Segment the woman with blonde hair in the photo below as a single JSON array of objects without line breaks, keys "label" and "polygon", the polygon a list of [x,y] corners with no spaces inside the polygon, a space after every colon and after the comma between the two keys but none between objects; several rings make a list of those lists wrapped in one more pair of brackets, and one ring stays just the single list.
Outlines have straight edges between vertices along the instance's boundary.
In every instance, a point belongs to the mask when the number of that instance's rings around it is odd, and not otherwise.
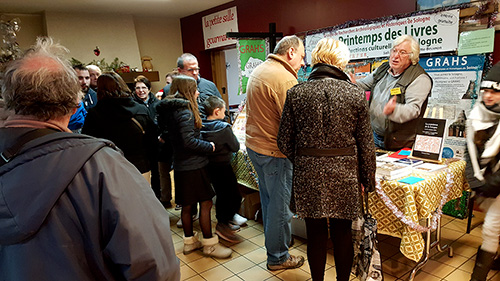
[{"label": "woman with blonde hair", "polygon": [[349,280],[354,253],[352,243],[351,224],[361,213],[362,184],[365,192],[373,190],[375,183],[375,150],[364,91],[350,81],[348,76],[343,72],[349,60],[349,50],[345,44],[332,38],[326,38],[319,41],[312,53],[313,68],[307,82],[297,85],[288,91],[281,119],[278,137],[278,147],[294,164],[291,206],[292,211],[300,217],[305,219],[308,240],[307,255],[313,281],[324,280],[329,223],[330,234],[334,249],[334,256],[338,280]]},{"label": "woman with blonde hair", "polygon": [[[173,158],[175,189],[175,201],[182,206],[181,217],[184,234],[184,244],[183,253],[188,254],[202,247],[204,255],[220,258],[227,258],[232,254],[232,250],[219,243],[217,235],[212,235],[211,218],[212,199],[215,194],[213,190],[205,167],[209,162],[207,154],[215,150],[215,143],[201,140],[200,133],[202,121],[199,113],[197,99],[199,94],[195,78],[182,75],[174,78],[167,98],[161,101],[157,107],[159,128],[163,132],[168,131],[168,137],[172,144],[174,152]],[[204,240],[199,241],[197,233],[193,231],[192,209],[200,202],[200,225]]]}]

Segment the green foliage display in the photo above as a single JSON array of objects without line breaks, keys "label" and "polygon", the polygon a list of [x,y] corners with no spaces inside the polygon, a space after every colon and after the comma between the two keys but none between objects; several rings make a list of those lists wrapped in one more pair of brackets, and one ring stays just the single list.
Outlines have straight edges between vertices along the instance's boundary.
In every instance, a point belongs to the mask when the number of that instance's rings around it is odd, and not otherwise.
[{"label": "green foliage display", "polygon": [[116,57],[115,58],[112,62],[108,63],[106,62],[105,58],[104,58],[100,60],[93,60],[88,63],[84,63],[79,60],[72,57],[70,61],[72,66],[80,64],[85,65],[95,65],[99,67],[102,71],[112,71],[119,72],[120,68],[127,65]]}]

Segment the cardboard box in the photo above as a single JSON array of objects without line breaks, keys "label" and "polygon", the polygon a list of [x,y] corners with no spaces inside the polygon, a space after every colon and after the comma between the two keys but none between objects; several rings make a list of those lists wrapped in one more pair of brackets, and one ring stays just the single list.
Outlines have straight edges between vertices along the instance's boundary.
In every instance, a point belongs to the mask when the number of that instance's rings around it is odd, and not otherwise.
[{"label": "cardboard box", "polygon": [[239,214],[249,219],[256,220],[257,220],[261,208],[260,197],[259,192],[245,187],[241,186],[242,187],[240,190],[243,198],[240,209]]}]

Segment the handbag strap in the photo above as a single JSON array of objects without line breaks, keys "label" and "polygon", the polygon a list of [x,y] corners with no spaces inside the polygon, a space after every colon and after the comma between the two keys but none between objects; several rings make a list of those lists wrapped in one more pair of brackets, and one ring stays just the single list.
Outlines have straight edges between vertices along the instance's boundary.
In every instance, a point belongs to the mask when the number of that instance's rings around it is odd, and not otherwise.
[{"label": "handbag strap", "polygon": [[13,145],[0,153],[0,167],[11,161],[15,157],[17,156],[24,146],[24,145],[33,140],[46,135],[58,132],[58,131],[54,129],[50,129],[35,129],[21,135]]},{"label": "handbag strap", "polygon": [[363,214],[369,214],[368,199],[368,193],[364,193],[364,191],[362,195],[363,199],[363,203],[365,204],[362,204],[362,208]]},{"label": "handbag strap", "polygon": [[360,201],[362,213],[363,215],[368,214],[369,214],[368,201],[368,193],[363,190],[361,185],[360,183],[360,188],[359,188],[361,195]]}]

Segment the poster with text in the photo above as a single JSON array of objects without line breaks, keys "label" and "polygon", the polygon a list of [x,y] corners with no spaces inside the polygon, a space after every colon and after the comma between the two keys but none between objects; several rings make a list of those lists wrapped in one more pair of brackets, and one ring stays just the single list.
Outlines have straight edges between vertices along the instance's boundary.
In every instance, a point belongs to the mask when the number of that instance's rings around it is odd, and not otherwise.
[{"label": "poster with text", "polygon": [[266,40],[262,39],[240,39],[238,49],[239,47],[239,55],[241,68],[240,87],[239,95],[246,93],[246,88],[250,75],[255,68],[259,65],[265,60],[267,55]]},{"label": "poster with text", "polygon": [[455,122],[462,112],[467,115],[472,108],[473,102],[478,96],[482,73],[485,61],[484,55],[472,55],[470,56],[444,56],[420,58],[419,63],[431,77],[433,81],[433,86],[428,106],[428,117],[435,118],[443,118],[448,119],[451,123]]},{"label": "poster with text", "polygon": [[445,56],[420,58],[420,64],[432,78],[433,82],[433,87],[426,111],[423,117],[432,118],[443,118],[448,120],[448,133],[445,143],[443,153],[444,158],[462,158],[466,143],[465,138],[465,125],[467,117],[471,110],[479,95],[479,90],[485,59],[485,55],[473,55],[469,56]]},{"label": "poster with text", "polygon": [[232,7],[203,17],[202,20],[202,28],[203,32],[205,49],[210,49],[228,45],[235,44],[238,40],[226,38],[226,32],[238,32],[238,28],[237,11],[236,7]]},{"label": "poster with text", "polygon": [[311,63],[311,53],[318,41],[325,37],[330,38],[334,38],[344,42],[349,48],[351,55],[351,59],[364,59],[371,58],[388,57],[393,41],[398,37],[402,35],[410,35],[414,37],[418,40],[422,54],[439,52],[452,51],[457,50],[458,38],[459,16],[459,9],[455,9],[436,13],[419,15],[415,16],[348,28],[322,32],[315,34],[307,35],[305,39],[306,49],[306,62]]}]

